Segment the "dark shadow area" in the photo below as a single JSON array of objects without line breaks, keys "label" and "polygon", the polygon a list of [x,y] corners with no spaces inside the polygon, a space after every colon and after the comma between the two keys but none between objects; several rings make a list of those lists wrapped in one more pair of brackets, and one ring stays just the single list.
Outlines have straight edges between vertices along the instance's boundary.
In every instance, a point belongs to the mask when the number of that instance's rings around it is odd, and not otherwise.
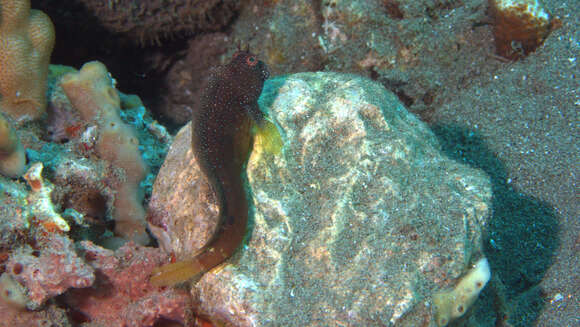
[{"label": "dark shadow area", "polygon": [[163,123],[167,120],[155,109],[159,106],[160,98],[167,88],[164,84],[167,70],[172,61],[176,60],[187,48],[187,38],[178,38],[164,42],[162,46],[142,46],[133,40],[129,40],[120,35],[112,33],[101,26],[96,17],[81,4],[75,1],[53,0],[31,0],[31,7],[45,12],[51,19],[55,26],[56,40],[55,46],[51,56],[51,64],[57,64],[71,66],[78,69],[85,63],[96,60],[102,61],[116,81],[118,90],[124,93],[138,95],[159,121]]},{"label": "dark shadow area", "polygon": [[[439,141],[445,154],[454,160],[485,171],[491,178],[493,196],[492,205],[492,215],[484,232],[484,250],[492,268],[492,281],[479,302],[487,305],[480,305],[479,309],[488,313],[474,313],[475,317],[489,317],[489,311],[495,310],[496,326],[504,326],[500,320],[507,321],[513,326],[532,326],[540,313],[545,301],[538,285],[553,261],[554,254],[559,245],[559,223],[554,209],[546,203],[528,195],[520,193],[510,185],[505,166],[488,147],[482,137],[476,132],[461,126],[445,125],[431,126]],[[478,319],[482,326],[495,326],[492,323]]]},{"label": "dark shadow area", "polygon": [[173,321],[169,319],[162,318],[158,320],[157,320],[153,326],[154,327],[183,327],[184,325],[178,322]]}]

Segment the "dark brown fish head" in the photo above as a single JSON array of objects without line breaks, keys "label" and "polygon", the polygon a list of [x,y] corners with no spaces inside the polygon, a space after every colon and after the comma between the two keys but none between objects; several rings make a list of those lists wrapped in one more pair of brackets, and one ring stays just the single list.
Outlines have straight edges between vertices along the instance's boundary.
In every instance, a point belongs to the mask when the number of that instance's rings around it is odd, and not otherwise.
[{"label": "dark brown fish head", "polygon": [[246,104],[257,101],[261,93],[265,80],[269,78],[270,74],[266,64],[257,58],[258,57],[248,51],[238,50],[233,56],[231,61],[227,66],[230,72],[229,76],[233,79],[230,83],[233,93],[234,98],[238,99],[242,104]]}]

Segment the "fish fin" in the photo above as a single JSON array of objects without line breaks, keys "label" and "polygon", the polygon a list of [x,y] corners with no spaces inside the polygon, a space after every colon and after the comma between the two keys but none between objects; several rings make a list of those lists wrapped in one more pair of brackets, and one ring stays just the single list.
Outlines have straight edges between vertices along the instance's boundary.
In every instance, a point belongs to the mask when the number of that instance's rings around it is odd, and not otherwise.
[{"label": "fish fin", "polygon": [[261,152],[266,152],[275,155],[279,155],[282,151],[284,143],[281,135],[275,123],[265,118],[257,125],[256,132],[254,138],[254,150]]},{"label": "fish fin", "polygon": [[156,268],[152,271],[152,275],[150,279],[150,284],[157,286],[171,286],[188,280],[198,275],[204,271],[202,266],[196,259],[190,259],[169,264]]}]

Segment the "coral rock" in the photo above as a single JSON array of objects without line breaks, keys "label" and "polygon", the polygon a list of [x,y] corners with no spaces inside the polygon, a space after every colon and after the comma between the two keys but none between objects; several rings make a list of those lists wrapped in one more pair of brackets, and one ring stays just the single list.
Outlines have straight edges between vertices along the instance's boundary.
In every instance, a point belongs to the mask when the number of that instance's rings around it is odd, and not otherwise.
[{"label": "coral rock", "polygon": [[[260,103],[285,134],[284,154],[276,155],[254,148],[246,169],[251,190],[251,223],[247,244],[222,266],[203,275],[191,289],[197,314],[212,318],[215,325],[236,326],[426,326],[431,318],[425,299],[463,273],[471,258],[482,251],[482,228],[490,214],[491,188],[489,178],[482,172],[453,161],[440,152],[438,142],[428,127],[407,111],[393,94],[374,82],[357,76],[332,73],[302,73],[267,80]],[[188,229],[198,219],[202,226],[212,226],[218,214],[213,210],[215,198],[199,176],[199,168],[190,150],[189,124],[177,136],[157,179],[152,199],[161,199],[151,217],[151,222],[162,235],[158,240],[163,247],[180,255],[185,255],[180,247],[191,249],[190,256],[211,234],[199,227]]]},{"label": "coral rock", "polygon": [[18,122],[37,118],[43,114],[46,108],[47,75],[50,58],[55,39],[54,27],[49,17],[42,12],[30,9],[30,0],[1,0],[0,5],[0,90],[2,96],[0,103],[0,110]]},{"label": "coral rock", "polygon": [[61,308],[55,304],[49,304],[41,311],[31,311],[21,310],[12,307],[0,300],[0,314],[1,320],[0,325],[3,327],[7,326],[14,327],[32,327],[48,326],[69,327],[73,327],[68,318],[67,315],[66,309]]},{"label": "coral rock", "polygon": [[81,247],[89,264],[96,270],[97,280],[91,288],[72,290],[65,297],[65,301],[73,308],[97,326],[110,327],[124,326],[131,327],[140,327],[153,326],[157,321],[162,320],[183,323],[185,319],[185,307],[189,300],[187,292],[170,289],[162,289],[151,286],[148,281],[152,269],[165,260],[166,256],[157,249],[137,246],[129,243],[120,248],[115,252],[102,248],[88,241],[83,241]]},{"label": "coral rock", "polygon": [[159,44],[162,39],[182,33],[192,33],[201,31],[218,30],[227,24],[233,16],[239,5],[239,0],[207,0],[203,1],[191,0],[163,1],[144,1],[118,0],[111,2],[106,2],[99,0],[81,0],[94,14],[104,27],[113,32],[125,35],[135,42],[142,44]]},{"label": "coral rock", "polygon": [[67,237],[57,234],[53,234],[44,244],[38,255],[29,249],[23,248],[16,250],[11,256],[6,266],[13,279],[27,288],[30,301],[26,306],[31,309],[37,309],[41,306],[50,298],[61,294],[71,288],[80,288],[87,287],[93,284],[95,277],[93,269],[89,266],[80,258],[76,254],[73,243]]},{"label": "coral rock", "polygon": [[489,0],[494,18],[493,29],[495,40],[497,54],[508,59],[518,59],[526,56],[542,44],[552,29],[552,21],[549,14],[543,7],[539,0]]}]

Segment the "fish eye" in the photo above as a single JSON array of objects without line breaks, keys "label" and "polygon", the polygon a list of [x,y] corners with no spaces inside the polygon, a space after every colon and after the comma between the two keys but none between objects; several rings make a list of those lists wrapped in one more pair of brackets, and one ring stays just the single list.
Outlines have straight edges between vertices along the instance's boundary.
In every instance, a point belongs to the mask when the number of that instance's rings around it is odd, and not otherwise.
[{"label": "fish eye", "polygon": [[256,65],[258,61],[255,56],[250,56],[246,59],[246,63],[250,66],[254,66]]}]

